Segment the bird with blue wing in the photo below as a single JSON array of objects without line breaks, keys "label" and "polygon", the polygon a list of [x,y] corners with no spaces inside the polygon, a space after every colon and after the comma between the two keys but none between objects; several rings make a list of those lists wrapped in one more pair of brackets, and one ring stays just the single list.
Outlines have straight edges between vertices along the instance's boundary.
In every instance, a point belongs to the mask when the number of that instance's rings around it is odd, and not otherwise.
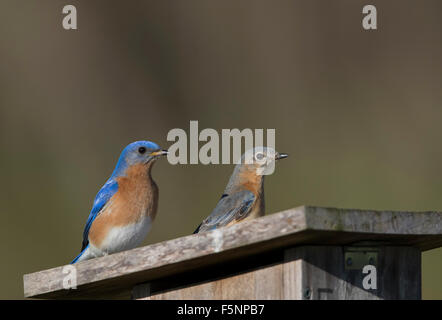
[{"label": "bird with blue wing", "polygon": [[74,263],[101,256],[134,248],[140,245],[145,238],[150,229],[157,212],[159,191],[151,175],[152,166],[159,157],[167,154],[167,150],[163,150],[155,143],[148,141],[136,141],[125,147],[120,156],[112,174],[96,196],[84,230],[81,253],[70,263]]},{"label": "bird with blue wing", "polygon": [[213,230],[224,226],[228,226],[243,221],[259,217],[265,215],[264,188],[264,177],[273,172],[275,161],[289,156],[286,154],[276,152],[273,148],[267,147],[256,147],[245,152],[236,166],[224,191],[214,210],[198,227],[194,233],[198,233]]}]

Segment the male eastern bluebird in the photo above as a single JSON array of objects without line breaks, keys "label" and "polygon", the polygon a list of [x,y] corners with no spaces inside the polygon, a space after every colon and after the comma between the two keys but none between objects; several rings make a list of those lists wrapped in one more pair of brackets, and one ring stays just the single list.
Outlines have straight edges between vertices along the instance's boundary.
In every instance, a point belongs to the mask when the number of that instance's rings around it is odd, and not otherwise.
[{"label": "male eastern bluebird", "polygon": [[263,188],[265,172],[272,165],[274,165],[274,161],[288,157],[288,155],[276,152],[273,148],[257,147],[246,152],[241,158],[240,162],[236,165],[233,173],[217,205],[210,215],[198,226],[194,233],[197,233],[212,230],[224,226],[232,225],[241,221],[259,217],[265,215],[264,192]]},{"label": "male eastern bluebird", "polygon": [[166,150],[162,150],[157,144],[147,141],[138,141],[130,144],[122,151],[117,164],[111,176],[100,190],[96,196],[84,230],[81,252],[71,263],[89,259],[134,248],[141,244],[147,234],[156,215],[158,203],[158,188],[151,175],[151,169],[158,157],[168,154]]}]

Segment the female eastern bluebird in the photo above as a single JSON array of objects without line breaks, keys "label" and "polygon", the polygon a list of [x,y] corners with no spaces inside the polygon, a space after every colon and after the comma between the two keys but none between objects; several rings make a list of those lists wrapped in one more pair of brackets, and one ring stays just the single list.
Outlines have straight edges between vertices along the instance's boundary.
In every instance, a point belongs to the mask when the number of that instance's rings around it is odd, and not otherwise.
[{"label": "female eastern bluebird", "polygon": [[273,171],[275,160],[286,158],[288,154],[278,153],[273,148],[258,147],[249,150],[242,156],[240,161],[236,166],[224,192],[221,197],[217,205],[210,215],[198,226],[194,233],[207,231],[234,224],[243,220],[251,219],[265,215],[264,194],[264,177],[269,170]]},{"label": "female eastern bluebird", "polygon": [[138,141],[130,144],[122,151],[117,164],[111,176],[100,190],[96,196],[84,230],[81,252],[71,263],[89,259],[134,248],[141,244],[148,232],[155,217],[158,204],[158,188],[151,175],[151,169],[158,157],[167,154],[167,150],[162,150],[157,144],[147,141]]}]

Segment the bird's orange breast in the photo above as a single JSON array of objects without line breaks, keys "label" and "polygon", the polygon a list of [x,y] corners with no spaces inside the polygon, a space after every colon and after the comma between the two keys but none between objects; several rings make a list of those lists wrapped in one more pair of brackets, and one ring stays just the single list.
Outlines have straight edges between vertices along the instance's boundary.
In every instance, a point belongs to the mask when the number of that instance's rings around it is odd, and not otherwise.
[{"label": "bird's orange breast", "polygon": [[245,170],[239,173],[238,178],[238,182],[237,186],[238,190],[243,190],[245,189],[252,192],[255,196],[255,200],[250,208],[248,213],[239,220],[234,220],[229,224],[234,224],[240,221],[252,219],[265,215],[264,193],[263,182],[263,176],[256,174],[256,170],[252,169],[248,169],[250,170]]},{"label": "bird's orange breast", "polygon": [[92,224],[89,233],[89,241],[95,246],[100,246],[100,244],[105,238],[111,228],[129,225],[140,221],[147,216],[153,221],[156,215],[158,203],[158,187],[152,179],[150,172],[150,166],[153,164],[138,164],[127,169],[125,176],[116,178],[118,185],[118,190],[101,211]]},{"label": "bird's orange breast", "polygon": [[255,170],[243,170],[245,171],[239,173],[239,178],[238,185],[241,189],[245,189],[251,191],[257,198],[259,197],[261,192],[262,192],[262,181],[263,177],[259,175],[257,175]]}]

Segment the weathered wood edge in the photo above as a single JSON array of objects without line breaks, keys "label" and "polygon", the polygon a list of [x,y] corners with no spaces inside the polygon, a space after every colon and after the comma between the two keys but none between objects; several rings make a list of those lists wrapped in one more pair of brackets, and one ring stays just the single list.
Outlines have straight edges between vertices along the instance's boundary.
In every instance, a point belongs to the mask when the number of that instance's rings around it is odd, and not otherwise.
[{"label": "weathered wood edge", "polygon": [[302,206],[210,232],[187,236],[111,255],[76,264],[78,290],[63,290],[63,266],[24,275],[24,297],[38,297],[67,298],[71,295],[84,297],[88,295],[87,290],[96,290],[98,286],[111,286],[108,290],[121,286],[121,280],[127,280],[127,285],[152,279],[156,276],[162,276],[205,264],[214,263],[214,257],[224,258],[255,253],[292,244],[345,244],[366,239],[388,239],[396,243],[415,246],[423,250],[442,246],[442,213],[434,212],[401,212],[326,208]]}]

